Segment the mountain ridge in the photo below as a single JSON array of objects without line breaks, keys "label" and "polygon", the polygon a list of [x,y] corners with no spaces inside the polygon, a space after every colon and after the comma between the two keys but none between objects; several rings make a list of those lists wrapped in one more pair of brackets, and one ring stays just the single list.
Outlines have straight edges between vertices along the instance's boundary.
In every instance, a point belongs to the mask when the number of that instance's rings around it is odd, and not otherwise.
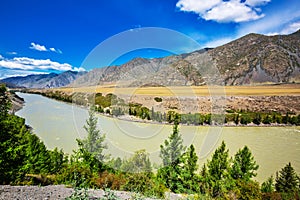
[{"label": "mountain ridge", "polygon": [[66,71],[59,74],[54,73],[44,74],[37,74],[29,75],[24,77],[20,76],[15,77],[11,77],[0,80],[0,82],[4,83],[11,87],[15,87],[34,88],[54,88],[61,87],[65,86],[69,84],[77,78],[85,74],[87,72]]},{"label": "mountain ridge", "polygon": [[133,87],[145,85],[180,86],[199,85],[208,84],[200,70],[194,66],[202,62],[198,59],[202,56],[210,57],[218,70],[219,76],[214,77],[209,81],[217,84],[234,85],[246,85],[271,84],[300,82],[300,53],[298,48],[300,47],[300,29],[296,32],[288,35],[281,35],[269,36],[252,33],[218,47],[214,48],[207,48],[188,53],[183,54],[151,59],[141,58],[136,58],[119,66],[112,66],[94,69],[83,76],[75,80],[70,86],[76,87],[111,84],[115,84],[122,87],[124,86]]},{"label": "mountain ridge", "polygon": [[0,81],[19,87],[34,88],[48,88],[68,86],[69,87],[79,87],[101,85],[114,85],[118,87],[168,86],[195,86],[209,84],[242,85],[276,84],[285,83],[300,83],[300,29],[294,33],[287,35],[279,35],[269,36],[252,33],[215,48],[206,48],[183,54],[150,59],[137,57],[119,66],[111,66],[100,68],[96,68],[88,72],[76,72],[68,71],[60,74],[30,75],[26,77],[7,78]]}]

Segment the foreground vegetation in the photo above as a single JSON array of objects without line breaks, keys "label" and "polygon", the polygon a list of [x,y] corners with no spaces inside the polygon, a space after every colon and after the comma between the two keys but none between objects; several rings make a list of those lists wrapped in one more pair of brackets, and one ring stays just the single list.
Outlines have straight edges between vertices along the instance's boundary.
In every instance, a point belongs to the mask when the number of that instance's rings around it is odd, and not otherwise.
[{"label": "foreground vegetation", "polygon": [[[259,167],[256,163],[250,149],[246,146],[238,151],[233,157],[229,157],[229,152],[224,142],[217,148],[207,163],[199,168],[197,154],[194,146],[184,147],[182,138],[178,129],[180,118],[179,114],[174,114],[172,119],[174,124],[173,131],[160,147],[160,156],[163,163],[155,173],[148,154],[145,150],[138,150],[132,157],[127,159],[111,158],[103,153],[105,148],[105,136],[97,128],[97,119],[94,115],[94,109],[90,110],[88,118],[84,127],[88,134],[87,139],[77,140],[78,148],[72,155],[68,156],[58,149],[48,150],[42,141],[27,129],[22,118],[9,114],[10,101],[5,87],[1,85],[0,90],[0,163],[0,183],[24,185],[37,184],[43,185],[52,184],[63,184],[70,185],[76,188],[75,192],[69,199],[82,199],[86,198],[85,188],[104,188],[107,192],[107,199],[115,199],[112,190],[124,190],[143,195],[164,198],[165,192],[183,193],[191,199],[282,199],[292,199],[299,198],[300,186],[298,177],[290,162],[276,174],[275,178],[271,177],[261,185],[253,179]],[[136,194],[136,199],[142,198]]]}]

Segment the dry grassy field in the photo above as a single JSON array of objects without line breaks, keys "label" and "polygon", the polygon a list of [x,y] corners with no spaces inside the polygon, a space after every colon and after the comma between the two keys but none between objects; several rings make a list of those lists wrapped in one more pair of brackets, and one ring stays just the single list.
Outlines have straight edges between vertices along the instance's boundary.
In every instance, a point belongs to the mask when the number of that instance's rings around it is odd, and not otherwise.
[{"label": "dry grassy field", "polygon": [[63,91],[68,93],[70,92],[99,93],[107,94],[108,93],[112,93],[122,95],[134,95],[157,96],[165,97],[170,96],[206,96],[215,95],[238,96],[282,96],[293,95],[297,96],[300,95],[300,84],[287,84],[285,85],[274,85],[252,86],[223,86],[190,86],[168,87],[149,87],[127,88],[119,88],[112,85],[100,86],[83,87],[77,88],[65,88],[53,89]]}]

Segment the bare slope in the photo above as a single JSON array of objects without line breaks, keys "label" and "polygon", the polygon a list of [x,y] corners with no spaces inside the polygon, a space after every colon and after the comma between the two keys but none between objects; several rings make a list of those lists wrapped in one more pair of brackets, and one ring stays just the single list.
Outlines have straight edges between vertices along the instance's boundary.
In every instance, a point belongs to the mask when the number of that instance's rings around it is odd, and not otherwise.
[{"label": "bare slope", "polygon": [[227,85],[262,84],[269,83],[285,83],[300,82],[300,54],[299,50],[300,44],[300,30],[295,33],[290,35],[267,36],[255,34],[250,34],[222,46],[212,49],[205,49],[186,54],[170,56],[161,58],[152,59],[136,58],[120,66],[112,66],[103,68],[95,69],[73,82],[72,86],[76,87],[111,84],[121,86],[157,86],[161,85],[166,86],[180,86],[203,85],[207,80],[202,71],[195,67],[202,64],[201,55],[205,55],[213,60],[221,75],[215,82],[219,84],[223,82]]}]

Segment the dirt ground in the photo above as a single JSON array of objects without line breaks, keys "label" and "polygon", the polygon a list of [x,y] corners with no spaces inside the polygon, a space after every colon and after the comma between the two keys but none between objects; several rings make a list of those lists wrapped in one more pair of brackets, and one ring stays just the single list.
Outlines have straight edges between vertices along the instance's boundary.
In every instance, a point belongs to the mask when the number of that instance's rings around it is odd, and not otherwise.
[{"label": "dirt ground", "polygon": [[[62,200],[67,198],[71,196],[74,191],[72,188],[67,188],[66,186],[62,185],[37,186],[20,186],[0,185],[0,200]],[[141,199],[148,200],[157,200],[159,199],[142,197],[141,195],[129,192],[121,191],[111,191],[116,195],[118,199],[125,200]],[[95,189],[88,189],[88,195],[90,200],[107,199],[105,196],[105,191],[99,189],[93,190]],[[175,200],[179,200],[186,199],[186,195],[177,194],[166,192],[165,195],[165,199]]]},{"label": "dirt ground", "polygon": [[[72,195],[74,191],[72,188],[68,188],[63,185],[57,185],[41,186],[43,187],[37,186],[16,186],[4,185],[0,185],[0,200],[62,200]],[[94,200],[103,198],[106,193],[102,190],[93,190],[88,190],[89,198]],[[120,199],[128,199],[126,200],[134,199],[134,194],[129,192],[119,191],[113,191],[116,196]],[[173,194],[169,194],[170,199],[180,199],[180,195]],[[153,200],[150,198],[143,198],[146,200]]]},{"label": "dirt ground", "polygon": [[[217,113],[223,110],[244,110],[258,112],[271,112],[275,111],[284,114],[288,112],[299,114],[300,112],[300,84],[284,84],[282,85],[245,86],[212,86],[170,87],[151,87],[129,88],[119,88],[100,86],[94,86],[82,88],[66,88],[52,89],[68,93],[75,92],[89,92],[91,93],[100,92],[104,94],[113,93],[122,98],[128,103],[139,103],[151,109],[153,107],[154,111],[166,112],[173,109],[180,113]],[[154,97],[158,97],[162,98],[162,102],[156,102]]]}]

